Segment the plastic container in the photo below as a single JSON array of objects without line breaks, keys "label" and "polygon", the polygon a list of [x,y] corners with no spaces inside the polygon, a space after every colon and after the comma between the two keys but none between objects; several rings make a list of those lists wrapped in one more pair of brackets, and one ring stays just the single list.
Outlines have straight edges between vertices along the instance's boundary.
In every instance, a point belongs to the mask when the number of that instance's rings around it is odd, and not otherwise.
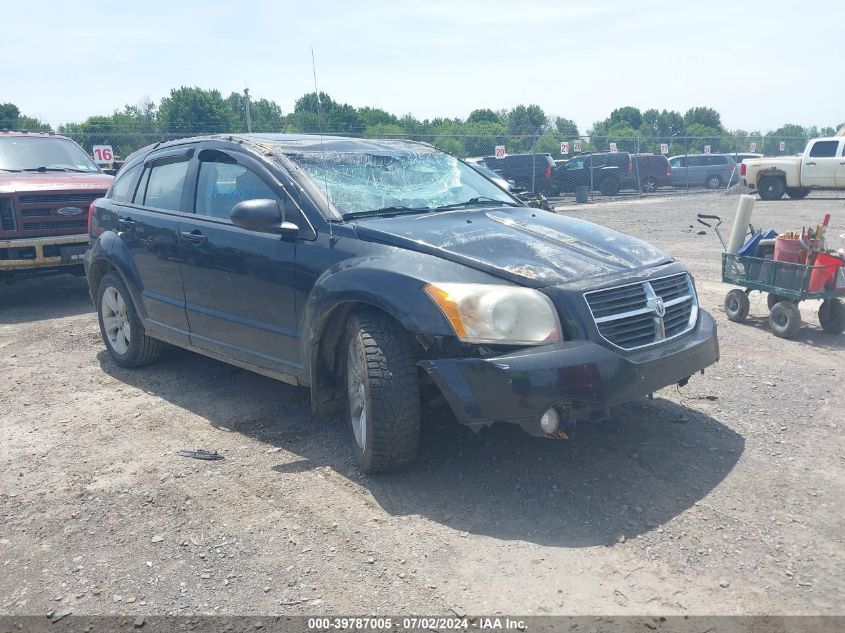
[{"label": "plastic container", "polygon": [[808,252],[807,245],[813,248],[817,248],[819,244],[817,240],[803,242],[799,239],[789,239],[778,237],[775,243],[774,256],[774,260],[784,262],[800,264],[806,264]]},{"label": "plastic container", "polygon": [[814,266],[811,273],[808,286],[808,291],[812,293],[833,289],[835,282],[836,270],[843,265],[843,260],[823,253],[818,253],[815,258]]},{"label": "plastic container", "polygon": [[588,203],[588,186],[575,186],[575,193],[576,203]]}]

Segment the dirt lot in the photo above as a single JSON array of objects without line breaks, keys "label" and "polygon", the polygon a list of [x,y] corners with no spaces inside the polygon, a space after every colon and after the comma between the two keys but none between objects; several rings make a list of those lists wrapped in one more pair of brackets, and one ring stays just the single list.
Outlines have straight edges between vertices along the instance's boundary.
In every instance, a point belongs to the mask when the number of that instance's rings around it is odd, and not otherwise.
[{"label": "dirt lot", "polygon": [[[833,337],[819,330],[815,302],[801,304],[806,325],[792,342],[776,338],[767,330],[765,297],[752,294],[752,318],[745,326],[727,322],[720,307],[727,288],[719,282],[719,245],[712,231],[700,236],[696,211],[732,217],[737,197],[712,193],[565,206],[565,211],[648,239],[688,263],[697,279],[701,303],[719,321],[722,361],[679,392],[674,387],[620,409],[612,421],[579,427],[569,442],[536,439],[509,428],[496,428],[476,438],[438,415],[427,418],[421,458],[415,466],[394,475],[362,477],[351,462],[350,439],[341,422],[311,419],[307,392],[188,352],[173,350],[156,365],[132,372],[118,368],[104,351],[83,280],[65,276],[0,288],[0,565],[0,614],[39,614],[66,607],[76,614],[266,613],[466,613],[581,614],[844,613],[845,576],[843,435],[845,336]],[[757,202],[754,222],[787,230],[818,223],[825,212],[834,213],[832,236],[845,232],[845,199],[814,195],[804,201]],[[205,463],[176,455],[178,450],[198,447],[220,450],[225,460]]]}]

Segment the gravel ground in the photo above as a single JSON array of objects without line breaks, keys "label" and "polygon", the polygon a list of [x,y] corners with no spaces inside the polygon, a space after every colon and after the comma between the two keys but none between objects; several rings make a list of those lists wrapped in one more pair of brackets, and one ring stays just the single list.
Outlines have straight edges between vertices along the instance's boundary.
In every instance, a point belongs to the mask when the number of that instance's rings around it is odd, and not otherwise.
[{"label": "gravel ground", "polygon": [[[427,413],[420,462],[400,473],[363,477],[352,464],[349,432],[337,421],[312,419],[306,392],[186,351],[172,350],[156,365],[135,371],[119,369],[104,351],[83,280],[66,276],[0,287],[0,565],[0,614],[45,614],[52,610],[86,614],[518,613],[523,614],[842,614],[845,583],[843,440],[845,336],[833,337],[819,330],[815,302],[801,304],[806,324],[794,341],[779,340],[767,330],[765,296],[752,295],[752,318],[744,326],[727,322],[720,307],[727,288],[719,280],[719,241],[693,221],[696,211],[732,218],[738,198],[721,192],[684,196],[633,197],[576,207],[562,200],[561,210],[647,239],[687,262],[697,279],[701,303],[719,321],[722,361],[679,391],[673,387],[619,409],[611,421],[580,426],[568,443],[538,439],[504,426],[475,437],[435,412]],[[787,230],[818,223],[825,212],[834,213],[832,236],[845,232],[845,199],[815,194],[803,201],[758,202],[753,222]],[[204,462],[178,456],[177,450],[198,447],[220,451],[225,460]]]}]

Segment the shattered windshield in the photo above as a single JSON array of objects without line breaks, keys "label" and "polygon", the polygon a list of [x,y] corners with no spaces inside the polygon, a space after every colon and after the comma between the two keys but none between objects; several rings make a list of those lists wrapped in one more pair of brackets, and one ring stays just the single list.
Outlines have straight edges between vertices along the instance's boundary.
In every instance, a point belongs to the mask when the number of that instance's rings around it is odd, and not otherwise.
[{"label": "shattered windshield", "polygon": [[356,151],[331,151],[287,154],[288,158],[303,171],[316,188],[327,198],[338,215],[345,218],[360,215],[374,215],[403,212],[425,212],[446,208],[460,207],[465,204],[516,205],[515,200],[470,167],[453,157],[426,147],[420,150]]}]

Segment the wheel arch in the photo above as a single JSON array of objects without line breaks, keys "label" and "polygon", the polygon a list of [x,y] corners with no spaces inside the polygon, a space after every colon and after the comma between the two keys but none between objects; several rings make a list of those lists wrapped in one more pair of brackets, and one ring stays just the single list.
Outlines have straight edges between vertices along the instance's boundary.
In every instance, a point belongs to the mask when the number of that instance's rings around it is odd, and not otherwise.
[{"label": "wheel arch", "polygon": [[113,271],[121,278],[129,291],[131,298],[141,320],[144,324],[147,316],[141,296],[142,286],[139,274],[131,256],[122,240],[112,232],[102,234],[92,245],[89,257],[89,264],[86,268],[86,276],[91,297],[95,300],[100,282],[107,273]]},{"label": "wheel arch", "polygon": [[338,351],[346,332],[346,324],[352,312],[358,307],[367,307],[381,311],[394,320],[422,345],[437,337],[454,336],[454,331],[440,309],[424,291],[425,282],[413,273],[387,268],[395,263],[374,261],[337,270],[329,270],[318,279],[308,296],[302,311],[301,357],[305,365],[304,373],[311,387],[312,407],[315,413],[329,413],[334,411],[338,403]]}]

